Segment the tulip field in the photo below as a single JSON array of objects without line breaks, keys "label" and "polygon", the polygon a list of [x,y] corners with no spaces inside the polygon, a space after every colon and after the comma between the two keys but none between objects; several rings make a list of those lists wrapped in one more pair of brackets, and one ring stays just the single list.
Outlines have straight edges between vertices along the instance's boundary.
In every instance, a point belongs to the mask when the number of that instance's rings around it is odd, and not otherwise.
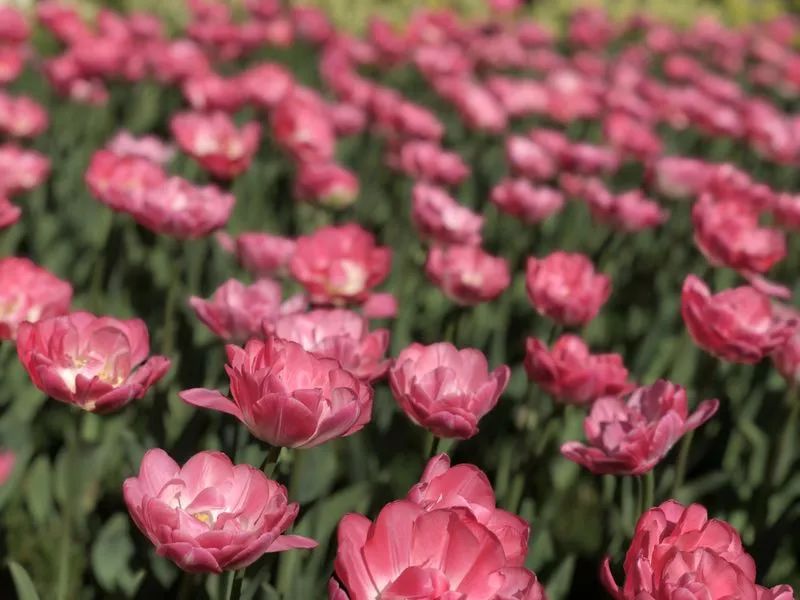
[{"label": "tulip field", "polygon": [[553,27],[518,0],[486,0],[481,16],[421,6],[399,24],[376,16],[347,28],[316,5],[276,0],[180,0],[181,19],[106,7],[87,12],[64,0],[43,0],[24,10],[0,5],[0,548],[0,599],[415,600],[794,600],[800,576],[800,20],[788,11],[743,26],[704,16],[682,26],[642,11],[619,19],[596,7],[577,8]]}]

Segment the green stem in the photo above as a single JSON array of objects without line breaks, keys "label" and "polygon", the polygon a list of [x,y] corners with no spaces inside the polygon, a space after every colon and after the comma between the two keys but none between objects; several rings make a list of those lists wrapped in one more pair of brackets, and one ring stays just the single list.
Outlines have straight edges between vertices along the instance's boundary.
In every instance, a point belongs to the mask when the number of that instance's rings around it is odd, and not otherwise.
[{"label": "green stem", "polygon": [[787,393],[786,401],[788,405],[789,413],[779,439],[770,472],[772,485],[775,489],[781,485],[789,473],[795,454],[794,444],[797,433],[797,425],[800,414],[800,400],[797,393],[798,384],[792,383]]},{"label": "green stem", "polygon": [[185,571],[182,575],[180,586],[178,591],[177,600],[188,600],[192,597],[192,593],[195,586],[195,578],[194,574]]},{"label": "green stem", "polygon": [[183,274],[181,248],[176,240],[168,240],[169,244],[168,259],[172,264],[172,275],[167,294],[164,306],[164,313],[161,346],[161,354],[169,356],[174,348],[176,323],[176,314],[177,302]]},{"label": "green stem", "polygon": [[641,477],[644,481],[644,490],[641,507],[640,516],[653,507],[655,500],[655,477],[654,470],[651,470]]},{"label": "green stem", "polygon": [[689,454],[694,434],[694,430],[687,432],[682,441],[676,466],[675,477],[673,487],[673,497],[677,496],[678,493],[683,484],[686,474]]},{"label": "green stem", "polygon": [[232,572],[233,582],[232,586],[230,586],[229,591],[228,600],[240,600],[242,592],[243,585],[245,578],[245,573],[246,569],[244,568],[240,570]]},{"label": "green stem", "polygon": [[430,432],[426,432],[425,443],[423,451],[423,457],[425,461],[429,460],[435,455],[437,446],[437,439],[435,435]]},{"label": "green stem", "polygon": [[279,446],[271,446],[268,450],[260,469],[265,472],[268,477],[272,478],[277,468],[282,448]]},{"label": "green stem", "polygon": [[[56,599],[61,600],[66,600],[70,597],[71,571],[70,559],[73,546],[72,534],[74,497],[63,506],[62,522],[63,526],[59,556],[57,576],[57,588]],[[76,457],[78,450],[77,416],[69,413],[65,432],[66,464],[71,468],[76,466]]]}]

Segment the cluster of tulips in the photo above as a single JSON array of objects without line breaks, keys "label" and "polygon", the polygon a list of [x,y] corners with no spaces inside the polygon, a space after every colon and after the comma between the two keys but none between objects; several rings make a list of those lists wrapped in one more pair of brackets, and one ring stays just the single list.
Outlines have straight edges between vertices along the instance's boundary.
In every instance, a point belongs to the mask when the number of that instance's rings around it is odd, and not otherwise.
[{"label": "cluster of tulips", "polygon": [[[83,179],[94,200],[153,234],[184,241],[208,237],[253,277],[250,283],[230,277],[209,297],[184,297],[201,326],[226,343],[228,392],[189,386],[177,395],[190,406],[231,416],[265,447],[261,470],[215,449],[201,449],[181,466],[161,447],[146,451],[137,474],[119,483],[131,519],[161,555],[188,573],[235,572],[226,596],[239,599],[253,573],[245,569],[269,553],[316,548],[319,539],[288,533],[300,511],[280,479],[279,461],[370,427],[378,387],[386,385],[408,421],[428,434],[419,483],[372,515],[342,514],[327,595],[332,600],[544,600],[546,588],[526,565],[531,529],[526,519],[499,507],[491,481],[478,465],[453,463],[445,451],[480,435],[481,422],[503,401],[513,368],[491,361],[484,349],[458,345],[473,309],[512,293],[515,277],[523,281],[530,319],[548,323],[549,333],[528,337],[523,352],[532,403],[551,398],[559,410],[583,410],[585,440],[564,440],[554,461],[572,461],[594,474],[636,478],[642,490],[625,564],[595,561],[597,583],[619,600],[793,600],[791,585],[764,587],[736,529],[701,506],[654,498],[656,468],[682,439],[675,488],[681,487],[693,431],[712,420],[722,404],[716,398],[691,403],[684,385],[663,378],[646,384],[632,379],[622,354],[591,348],[583,334],[614,295],[616,281],[605,270],[619,240],[657,230],[674,218],[666,202],[690,204],[694,245],[708,262],[703,277],[686,272],[678,309],[693,344],[722,362],[752,365],[768,358],[786,382],[791,410],[776,453],[783,472],[792,469],[791,440],[798,435],[798,398],[793,395],[800,371],[800,312],[791,305],[793,290],[767,273],[788,255],[787,235],[800,227],[800,196],[791,195],[792,171],[800,162],[800,119],[786,108],[800,93],[800,54],[793,47],[800,23],[789,16],[735,31],[705,20],[685,32],[640,15],[618,24],[596,9],[581,9],[571,17],[563,40],[523,16],[516,2],[491,1],[491,20],[468,24],[449,11],[421,11],[399,30],[376,17],[362,39],[336,29],[321,11],[308,6],[283,7],[279,0],[246,0],[242,16],[220,0],[187,0],[189,23],[177,37],[153,14],[120,14],[103,8],[91,23],[66,4],[49,0],[37,3],[33,16],[0,7],[0,84],[9,88],[25,69],[40,75],[63,102],[104,106],[115,87],[146,83],[177,90],[183,103],[158,134],[135,135],[122,128],[92,155]],[[94,314],[73,306],[73,286],[22,255],[0,258],[0,336],[16,353],[32,384],[52,399],[98,415],[133,409],[169,372],[176,353],[152,354],[146,322]],[[31,98],[0,89],[0,229],[20,228],[23,210],[10,200],[42,186],[59,165],[21,144],[48,131],[48,110]],[[392,211],[409,213],[422,259],[392,266],[395,250],[351,217],[368,182],[336,155],[339,147],[372,139],[381,152],[371,179],[411,179]],[[289,165],[293,184],[278,201],[296,216],[291,231],[229,230],[237,202],[236,180],[248,173],[264,144]],[[419,268],[452,306],[432,344],[411,340],[389,357],[394,325],[403,319],[408,292],[386,282],[397,268]],[[527,241],[573,204],[584,204],[594,223],[613,232],[594,255],[562,250],[531,257]],[[707,143],[739,148],[785,184],[774,187],[731,162],[694,156]],[[284,50],[304,46],[322,89],[311,87],[285,63],[260,58],[265,48]],[[505,148],[505,172],[487,184],[476,167],[493,144]],[[429,100],[424,104],[376,78],[411,72]],[[471,156],[449,147],[447,125],[432,106],[452,116],[466,139],[476,141]],[[744,284],[713,293],[705,281],[714,269],[732,269]],[[32,18],[58,52],[44,55],[30,42]],[[169,172],[177,157],[191,157],[193,177]],[[15,470],[13,453],[1,453],[0,483]],[[471,207],[455,197],[473,180],[479,180]],[[682,132],[690,147],[677,152],[665,131]],[[498,320],[493,335],[503,343],[509,323]],[[295,236],[301,217],[320,226]]]}]

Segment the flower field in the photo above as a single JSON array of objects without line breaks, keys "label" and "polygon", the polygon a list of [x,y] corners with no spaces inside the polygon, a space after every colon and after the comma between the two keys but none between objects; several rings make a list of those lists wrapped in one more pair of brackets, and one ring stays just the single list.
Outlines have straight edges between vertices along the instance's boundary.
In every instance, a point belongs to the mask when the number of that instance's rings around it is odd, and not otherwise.
[{"label": "flower field", "polygon": [[55,600],[162,598],[224,600],[793,600],[800,585],[800,311],[797,302],[800,256],[800,20],[788,13],[736,28],[704,17],[683,28],[642,12],[619,19],[598,8],[577,8],[552,30],[512,0],[492,0],[470,17],[447,9],[420,9],[401,19],[348,23],[340,5],[334,19],[317,6],[250,0],[234,7],[218,0],[185,0],[181,24],[145,11],[100,10],[89,19],[69,4],[46,0],[28,12],[0,6],[0,456],[0,598]]}]

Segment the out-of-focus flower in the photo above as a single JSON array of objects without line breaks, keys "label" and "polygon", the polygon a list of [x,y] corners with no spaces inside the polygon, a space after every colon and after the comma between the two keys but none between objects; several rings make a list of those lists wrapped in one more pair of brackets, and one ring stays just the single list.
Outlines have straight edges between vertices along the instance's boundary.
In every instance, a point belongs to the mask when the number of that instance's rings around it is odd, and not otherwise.
[{"label": "out-of-focus flower", "polygon": [[12,196],[19,193],[29,191],[40,185],[48,177],[50,170],[50,162],[48,158],[36,151],[24,149],[13,144],[5,144],[0,147],[0,195]]},{"label": "out-of-focus flower", "polygon": [[693,275],[689,275],[684,282],[681,300],[681,310],[684,322],[695,343],[708,352],[722,359],[737,363],[754,364],[787,342],[797,324],[793,318],[786,318],[775,312],[769,297],[749,286],[742,286],[712,295],[705,283]]},{"label": "out-of-focus flower", "polygon": [[239,261],[246,270],[259,277],[270,277],[276,275],[282,275],[288,272],[290,260],[295,251],[296,243],[293,239],[261,232],[247,232],[236,237],[234,250]]},{"label": "out-of-focus flower", "polygon": [[43,67],[44,73],[49,82],[58,93],[75,101],[97,106],[105,104],[109,97],[108,89],[100,78],[94,77],[87,77],[82,71],[73,54],[68,52],[51,59],[45,61]]},{"label": "out-of-focus flower", "polygon": [[[211,71],[210,61],[198,44],[188,39],[183,38],[161,43],[155,43],[150,45],[147,55],[151,67],[155,73],[156,78],[163,83],[171,83],[182,82],[188,78],[201,76]],[[193,88],[191,92],[187,89],[183,94],[195,98],[195,102],[199,101],[199,96],[195,96],[196,92]],[[209,88],[203,88],[204,93]]]},{"label": "out-of-focus flower", "polygon": [[613,396],[630,390],[633,386],[628,378],[628,372],[619,354],[590,354],[589,348],[580,337],[568,334],[560,337],[549,350],[541,340],[529,337],[526,342],[526,354],[524,364],[528,377],[557,400],[571,404],[588,404],[603,396]]},{"label": "out-of-focus flower", "polygon": [[168,163],[172,158],[175,151],[174,147],[164,142],[158,137],[151,135],[136,137],[127,131],[119,131],[108,143],[106,147],[111,152],[119,156],[125,157],[130,156],[142,158],[149,160],[154,163],[161,165]]},{"label": "out-of-focus flower", "polygon": [[300,312],[306,310],[306,299],[301,295],[296,295],[283,302],[282,297],[282,289],[278,282],[268,279],[261,279],[250,285],[246,285],[236,279],[229,279],[218,288],[209,300],[193,296],[188,301],[202,322],[214,333],[224,340],[243,344],[248,338],[260,336],[262,330],[271,331],[279,316]]},{"label": "out-of-focus flower", "polygon": [[150,387],[169,370],[170,360],[163,356],[149,356],[149,336],[146,324],[139,319],[121,320],[110,317],[98,317],[86,312],[76,312],[66,315],[41,319],[34,323],[24,322],[20,324],[17,333],[17,349],[20,360],[35,386],[53,398],[91,412],[106,413],[117,410],[135,399],[142,398]]},{"label": "out-of-focus flower", "polygon": [[800,230],[800,196],[786,193],[777,194],[775,201],[771,207],[771,209],[778,223],[784,227],[793,230]]},{"label": "out-of-focus flower", "polygon": [[389,367],[389,361],[384,357],[389,343],[389,332],[386,328],[370,331],[366,319],[357,313],[342,309],[318,309],[305,313],[299,313],[281,317],[276,322],[274,332],[277,337],[298,343],[306,350],[320,356],[336,359],[342,367],[360,379],[367,381],[372,381],[383,376]]},{"label": "out-of-focus flower", "polygon": [[237,80],[239,85],[243,88],[245,96],[249,102],[263,109],[273,109],[283,98],[289,94],[294,85],[294,79],[290,72],[282,66],[276,63],[264,62],[256,65],[240,73]]},{"label": "out-of-focus flower", "polygon": [[58,0],[47,0],[36,3],[36,15],[40,23],[58,39],[63,42],[69,44],[91,36],[89,28],[83,21],[74,7],[64,4]]},{"label": "out-of-focus flower", "polygon": [[305,287],[312,301],[319,304],[331,303],[340,305],[349,302],[363,303],[367,298],[371,290],[386,278],[391,268],[391,248],[376,245],[374,236],[355,223],[341,226],[329,226],[321,228],[312,234],[298,238],[290,263],[291,275]]},{"label": "out-of-focus flower", "polygon": [[632,190],[619,194],[615,194],[608,190],[598,178],[589,178],[578,183],[577,188],[570,191],[574,194],[576,191],[580,197],[586,201],[593,217],[599,221],[625,232],[635,232],[656,227],[664,223],[668,218],[668,213],[657,203],[645,197],[641,190]]},{"label": "out-of-focus flower", "polygon": [[228,361],[226,368],[231,384],[232,401],[216,391],[198,388],[182,391],[179,396],[187,403],[232,415],[241,421],[255,437],[274,446],[297,448],[313,447],[335,438],[351,435],[364,427],[371,417],[373,392],[371,387],[341,367],[335,359],[317,356],[305,350],[299,344],[270,336],[264,341],[252,339],[243,348],[227,345]]},{"label": "out-of-focus flower", "polygon": [[614,111],[604,118],[603,124],[604,134],[610,145],[621,154],[643,162],[653,160],[661,154],[663,144],[657,134],[649,124],[634,116],[622,111]]},{"label": "out-of-focus flower", "polygon": [[312,90],[296,86],[274,107],[271,117],[271,125],[276,141],[297,160],[303,162],[326,162],[333,160],[335,141],[335,133],[325,105],[321,98]]},{"label": "out-of-focus flower", "polygon": [[596,474],[641,475],[650,471],[663,459],[680,437],[703,424],[715,414],[719,405],[718,400],[704,400],[693,414],[689,414],[686,393],[683,388],[667,381],[661,380],[651,385],[638,388],[627,397],[604,397],[596,400],[584,422],[584,429],[589,446],[576,442],[568,442],[562,445],[561,452],[567,458],[583,466]]},{"label": "out-of-focus flower", "polygon": [[545,82],[548,92],[549,99],[548,108],[548,116],[559,122],[568,123],[581,118],[593,119],[598,117],[601,111],[600,95],[587,78],[572,68],[553,68],[548,74]]},{"label": "out-of-focus flower", "polygon": [[651,172],[652,181],[656,191],[667,198],[679,200],[684,199],[693,199],[701,193],[706,187],[711,174],[712,166],[703,160],[678,156],[664,156],[655,161],[652,165]]},{"label": "out-of-focus flower", "polygon": [[58,278],[26,258],[8,257],[0,259],[0,339],[15,339],[19,324],[26,321],[32,323],[39,320],[66,313],[69,309],[73,291],[69,283]]},{"label": "out-of-focus flower", "polygon": [[490,255],[478,246],[468,245],[454,245],[445,247],[437,246],[430,249],[425,267],[426,274],[451,300],[463,305],[471,305],[492,300],[497,297],[509,286],[511,279],[507,261],[503,258]]},{"label": "out-of-focus flower", "polygon": [[14,465],[16,461],[16,457],[14,453],[9,451],[2,451],[0,454],[0,486],[2,486],[8,479],[13,471]]},{"label": "out-of-focus flower", "polygon": [[557,166],[552,156],[544,147],[527,137],[514,135],[507,138],[505,145],[506,157],[513,171],[517,174],[535,180],[545,181],[554,177],[557,171]]},{"label": "out-of-focus flower", "polygon": [[364,131],[367,126],[368,117],[364,109],[350,102],[340,102],[329,105],[329,116],[337,136],[349,136],[356,135]]},{"label": "out-of-focus flower", "polygon": [[639,520],[624,563],[625,580],[622,590],[616,583],[610,569],[610,561],[606,557],[601,570],[601,579],[608,592],[617,600],[630,600],[646,598],[706,598],[710,600],[722,600],[726,598],[749,598],[761,600],[794,600],[794,593],[789,585],[781,585],[768,589],[755,584],[756,568],[753,558],[745,552],[738,532],[726,522],[708,518],[706,509],[697,503],[686,507],[672,499],[642,514]]},{"label": "out-of-focus flower", "polygon": [[571,15],[568,30],[568,38],[571,43],[577,46],[593,49],[605,48],[615,36],[615,27],[604,10],[597,7],[585,7],[577,10]]},{"label": "out-of-focus flower", "polygon": [[115,210],[129,212],[136,209],[142,198],[149,190],[159,188],[165,183],[167,177],[161,166],[147,159],[136,156],[121,156],[109,150],[99,150],[93,154],[85,176],[86,183],[92,193],[97,199]]},{"label": "out-of-focus flower", "polygon": [[182,93],[192,108],[198,111],[222,111],[226,113],[233,113],[240,109],[248,100],[247,91],[242,85],[238,78],[225,78],[211,71],[202,71],[191,74],[182,81]]},{"label": "out-of-focus flower", "polygon": [[[778,347],[771,355],[772,361],[779,373],[791,384],[795,384],[800,381],[800,327],[795,326],[792,334],[785,343]],[[774,310],[777,316],[786,320],[793,320],[800,325],[800,314],[793,308],[785,306],[776,303]]]},{"label": "out-of-focus flower", "polygon": [[234,465],[227,456],[219,452],[204,451],[192,456],[182,468],[161,449],[151,449],[144,455],[137,476],[126,479],[123,485],[123,496],[131,517],[141,531],[155,546],[158,554],[171,560],[185,571],[218,573],[245,568],[266,553],[301,548],[314,548],[317,544],[313,539],[295,535],[281,535],[293,524],[298,512],[298,505],[288,501],[286,488],[269,478],[261,471],[249,465]]},{"label": "out-of-focus flower", "polygon": [[391,293],[371,293],[361,307],[363,315],[368,319],[391,319],[397,316],[398,309],[398,302],[396,297]]},{"label": "out-of-focus flower", "polygon": [[353,204],[357,199],[359,192],[359,180],[353,172],[334,162],[303,162],[298,167],[295,182],[294,196],[300,200],[314,203],[333,208],[344,208]]},{"label": "out-of-focus flower", "polygon": [[292,6],[290,10],[290,17],[296,33],[299,38],[308,42],[318,45],[322,45],[334,35],[335,30],[324,11],[314,6],[302,5],[304,6]]},{"label": "out-of-focus flower", "polygon": [[497,134],[505,130],[507,123],[507,115],[501,103],[483,86],[465,77],[444,79],[445,84],[440,84],[438,88],[439,93],[443,95],[453,104],[468,127],[479,130]]},{"label": "out-of-focus flower", "polygon": [[457,185],[469,176],[471,170],[457,153],[444,150],[437,144],[425,141],[407,141],[389,155],[389,165],[399,170],[416,180],[420,180],[432,184]]},{"label": "out-of-focus flower", "polygon": [[492,10],[499,12],[512,12],[519,8],[522,4],[522,0],[489,0],[489,4]]},{"label": "out-of-focus flower", "polygon": [[548,95],[546,89],[542,83],[534,80],[518,79],[495,74],[487,79],[486,86],[498,100],[510,118],[545,113],[548,105]]},{"label": "out-of-focus flower", "polygon": [[413,422],[427,429],[439,437],[466,439],[478,434],[478,421],[494,407],[508,384],[510,369],[503,364],[490,373],[485,356],[478,350],[470,348],[459,350],[450,343],[441,342],[426,346],[414,343],[400,353],[389,372],[389,379],[393,395],[402,409]]},{"label": "out-of-focus flower", "polygon": [[0,229],[4,229],[16,223],[20,219],[22,212],[20,208],[9,201],[7,197],[3,196],[0,196]]},{"label": "out-of-focus flower", "polygon": [[611,293],[611,281],[608,276],[596,273],[590,259],[582,254],[557,251],[541,259],[529,257],[526,268],[526,288],[529,299],[538,312],[563,325],[570,326],[584,325],[594,318]]},{"label": "out-of-focus flower", "polygon": [[511,562],[504,553],[501,541],[469,511],[452,508],[427,511],[410,500],[401,500],[385,505],[374,522],[359,514],[346,514],[339,523],[335,575],[329,586],[329,600],[349,600],[431,598],[470,600],[489,600],[503,598],[526,600],[544,600],[546,594],[533,573]]},{"label": "out-of-focus flower", "polygon": [[563,194],[554,188],[543,186],[535,186],[526,179],[518,178],[516,179],[506,179],[497,184],[491,191],[491,202],[504,212],[532,225],[540,222],[561,210],[565,202]]},{"label": "out-of-focus flower", "polygon": [[4,46],[0,45],[0,84],[3,85],[10,83],[19,77],[25,65],[26,56],[25,51],[22,47],[14,46]]},{"label": "out-of-focus flower", "polygon": [[30,29],[24,15],[20,10],[10,6],[0,7],[0,41],[13,44],[21,44],[27,40],[30,34]]},{"label": "out-of-focus flower", "polygon": [[13,137],[20,138],[35,137],[46,129],[49,121],[47,112],[39,103],[25,96],[15,97],[0,91],[0,132]]},{"label": "out-of-focus flower", "polygon": [[453,244],[478,245],[481,241],[481,230],[483,223],[483,218],[460,204],[443,189],[423,183],[419,183],[414,186],[412,193],[412,221],[422,236],[431,241],[442,244]]}]

